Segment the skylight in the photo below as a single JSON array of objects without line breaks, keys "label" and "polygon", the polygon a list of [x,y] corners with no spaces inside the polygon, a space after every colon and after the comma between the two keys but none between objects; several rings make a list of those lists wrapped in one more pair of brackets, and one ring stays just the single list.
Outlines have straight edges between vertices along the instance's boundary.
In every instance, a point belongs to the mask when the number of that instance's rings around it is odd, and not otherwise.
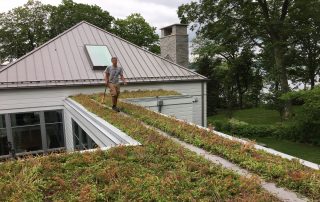
[{"label": "skylight", "polygon": [[95,70],[104,70],[106,67],[111,65],[111,57],[112,57],[107,47],[103,45],[85,45],[85,48],[86,50],[91,63],[92,68]]}]

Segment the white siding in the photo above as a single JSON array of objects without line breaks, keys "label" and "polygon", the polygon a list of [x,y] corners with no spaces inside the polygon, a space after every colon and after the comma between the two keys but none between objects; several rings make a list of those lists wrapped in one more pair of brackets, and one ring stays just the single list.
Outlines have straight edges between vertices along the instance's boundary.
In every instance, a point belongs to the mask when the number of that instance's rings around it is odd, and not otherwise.
[{"label": "white siding", "polygon": [[[63,109],[63,100],[71,95],[75,95],[81,93],[86,94],[90,94],[104,91],[104,87],[85,86],[83,87],[65,87],[57,88],[27,89],[0,90],[0,114],[9,113],[43,110],[58,109]],[[155,90],[160,89],[169,90],[173,90],[186,95],[190,95],[198,98],[198,102],[194,103],[193,118],[193,122],[200,125],[202,124],[201,91],[201,82],[183,82],[169,83],[163,82],[165,83],[146,84],[136,85],[138,84],[133,84],[126,86],[122,86],[121,89],[122,91],[127,90]],[[205,111],[204,114],[205,119],[204,122],[206,126],[206,106],[204,106]],[[206,97],[206,89],[204,95]],[[204,100],[206,104],[206,99]]]},{"label": "white siding", "polygon": [[163,101],[163,105],[161,107],[161,111],[159,111],[159,107],[158,104],[157,99],[153,98],[131,99],[127,99],[127,102],[131,102],[145,107],[151,110],[175,117],[179,119],[184,120],[188,122],[193,122],[193,107],[196,103],[194,102],[195,98],[191,96],[166,96],[162,97],[158,98]]},{"label": "white siding", "polygon": [[127,89],[128,90],[154,90],[158,89],[169,90],[173,90],[186,95],[190,95],[196,97],[198,100],[198,102],[194,103],[193,108],[193,116],[192,114],[193,119],[192,122],[199,125],[202,125],[202,117],[204,117],[204,126],[207,126],[207,121],[206,114],[207,116],[206,99],[206,84],[204,81],[204,105],[205,103],[204,110],[204,115],[202,115],[202,95],[201,97],[202,90],[202,86],[201,82],[184,82],[182,83],[179,82],[175,83],[170,83],[142,85],[134,85],[130,86],[130,85],[124,87],[123,90]]}]

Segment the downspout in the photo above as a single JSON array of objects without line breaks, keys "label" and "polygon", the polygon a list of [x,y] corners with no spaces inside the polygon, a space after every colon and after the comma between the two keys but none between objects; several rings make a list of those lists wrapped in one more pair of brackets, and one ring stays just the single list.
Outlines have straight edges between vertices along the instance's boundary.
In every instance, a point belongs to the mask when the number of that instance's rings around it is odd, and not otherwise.
[{"label": "downspout", "polygon": [[158,112],[161,113],[163,104],[163,100],[160,99],[160,101],[158,96],[156,97],[157,99]]},{"label": "downspout", "polygon": [[202,125],[204,128],[204,82],[201,82],[201,105],[202,119]]}]

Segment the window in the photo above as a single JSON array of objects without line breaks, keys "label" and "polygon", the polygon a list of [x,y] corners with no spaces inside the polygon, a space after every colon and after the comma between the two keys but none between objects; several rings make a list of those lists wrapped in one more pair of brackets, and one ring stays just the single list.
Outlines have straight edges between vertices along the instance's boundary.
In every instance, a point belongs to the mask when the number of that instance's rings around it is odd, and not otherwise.
[{"label": "window", "polygon": [[73,119],[72,121],[73,132],[74,140],[74,146],[75,150],[84,150],[97,148],[98,146],[88,135]]},{"label": "window", "polygon": [[33,151],[42,150],[42,139],[41,135],[40,116],[40,112],[30,112],[26,113],[10,114],[11,119],[12,133],[16,153],[26,152]]},{"label": "window", "polygon": [[111,65],[111,55],[107,47],[102,45],[85,45],[85,48],[91,63],[93,69],[96,70],[104,70],[106,67]]},{"label": "window", "polygon": [[7,155],[9,154],[8,143],[7,133],[6,128],[5,117],[4,115],[0,115],[0,156],[3,155]]},{"label": "window", "polygon": [[60,148],[64,146],[63,131],[62,112],[63,111],[45,111],[44,113],[45,119],[46,137],[47,141],[47,145],[48,149],[56,148]]},{"label": "window", "polygon": [[17,154],[23,155],[26,152],[38,153],[50,151],[60,149],[65,146],[64,140],[63,115],[63,110],[57,110],[55,111],[43,111],[33,112],[15,113],[3,115],[0,114],[0,157],[9,154],[9,147],[8,143],[11,143],[13,151]]}]

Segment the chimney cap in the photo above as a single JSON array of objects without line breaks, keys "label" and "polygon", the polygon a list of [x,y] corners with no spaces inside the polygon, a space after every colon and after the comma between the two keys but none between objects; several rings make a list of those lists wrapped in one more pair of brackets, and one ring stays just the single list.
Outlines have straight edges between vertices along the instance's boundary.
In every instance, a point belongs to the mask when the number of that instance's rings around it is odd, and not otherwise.
[{"label": "chimney cap", "polygon": [[165,27],[160,28],[160,30],[172,27],[177,26],[183,26],[187,27],[189,25],[187,24],[183,24],[175,23],[177,24],[173,24]]}]

